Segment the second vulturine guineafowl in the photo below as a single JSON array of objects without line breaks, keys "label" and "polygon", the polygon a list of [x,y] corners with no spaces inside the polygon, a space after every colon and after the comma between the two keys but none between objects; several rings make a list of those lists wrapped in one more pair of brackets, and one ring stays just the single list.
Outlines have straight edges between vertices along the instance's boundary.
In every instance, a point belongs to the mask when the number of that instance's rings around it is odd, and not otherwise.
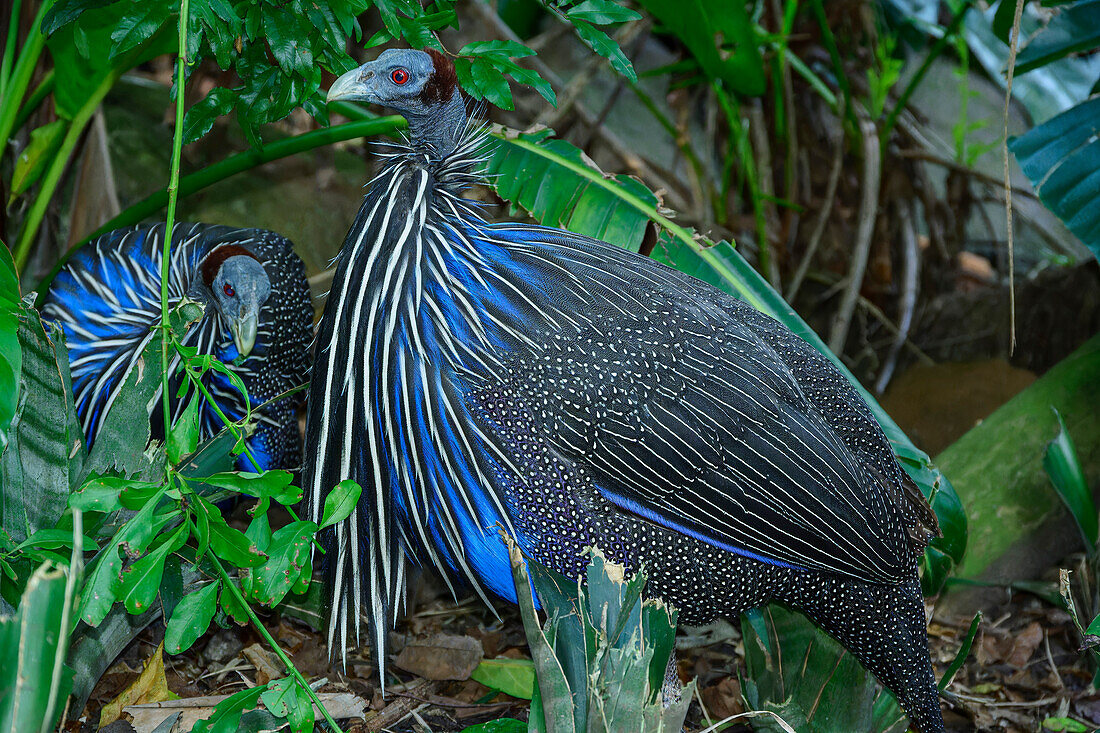
[{"label": "second vulturine guineafowl", "polygon": [[[312,307],[303,265],[289,240],[270,231],[203,224],[179,223],[173,229],[168,291],[173,304],[185,296],[206,305],[204,317],[185,336],[184,343],[219,358],[244,381],[253,408],[306,382],[312,327]],[[52,281],[42,310],[43,318],[61,323],[68,346],[76,408],[90,448],[127,372],[151,340],[159,337],[163,224],[137,226],[108,232],[80,249]],[[247,442],[258,467],[242,455],[237,464],[243,469],[298,468],[302,453],[296,412],[305,399],[300,393],[277,401],[254,414],[259,424]],[[245,416],[244,399],[225,374],[209,370],[203,380],[225,416],[237,421]],[[207,438],[223,426],[214,408],[203,400],[200,410],[202,436]],[[163,436],[161,411],[153,410],[154,431]]]},{"label": "second vulturine guineafowl", "polygon": [[410,144],[386,155],[344,244],[321,325],[309,399],[304,474],[315,521],[330,487],[349,477],[364,487],[359,509],[325,538],[332,589],[330,646],[345,650],[364,603],[381,665],[387,631],[402,601],[405,559],[435,567],[487,597],[515,598],[506,550],[496,534],[499,525],[513,535],[529,558],[576,579],[586,565],[585,548],[595,546],[631,571],[646,567],[652,593],[679,609],[682,622],[700,623],[776,600],[800,610],[841,642],[895,694],[921,733],[943,731],[917,571],[919,555],[938,530],[935,517],[914,483],[904,474],[864,401],[827,359],[772,318],[698,280],[610,244],[539,225],[487,224],[463,195],[476,176],[484,136],[469,126],[451,62],[434,51],[391,50],[335,81],[328,97],[392,106],[410,123]]}]

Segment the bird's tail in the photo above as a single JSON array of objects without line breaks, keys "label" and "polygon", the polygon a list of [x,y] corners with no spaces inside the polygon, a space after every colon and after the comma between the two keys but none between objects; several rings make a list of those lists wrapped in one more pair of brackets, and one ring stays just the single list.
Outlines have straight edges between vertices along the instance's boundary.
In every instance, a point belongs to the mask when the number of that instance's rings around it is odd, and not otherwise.
[{"label": "bird's tail", "polygon": [[943,733],[944,727],[937,686],[928,651],[925,609],[915,571],[912,580],[896,585],[886,585],[839,579],[826,582],[825,590],[815,579],[815,593],[801,593],[796,589],[791,596],[782,600],[797,608],[842,644],[895,695],[917,733]]}]

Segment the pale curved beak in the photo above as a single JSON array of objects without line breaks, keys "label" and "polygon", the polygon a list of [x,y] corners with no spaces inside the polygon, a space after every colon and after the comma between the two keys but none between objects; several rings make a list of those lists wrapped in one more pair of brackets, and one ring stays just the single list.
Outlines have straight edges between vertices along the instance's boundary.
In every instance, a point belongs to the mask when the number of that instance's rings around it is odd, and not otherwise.
[{"label": "pale curved beak", "polygon": [[327,92],[327,102],[346,100],[355,101],[368,101],[361,82],[364,72],[363,67],[359,67],[338,77]]},{"label": "pale curved beak", "polygon": [[238,352],[241,357],[247,357],[253,349],[256,340],[258,323],[258,314],[253,313],[243,315],[230,323],[230,330]]}]

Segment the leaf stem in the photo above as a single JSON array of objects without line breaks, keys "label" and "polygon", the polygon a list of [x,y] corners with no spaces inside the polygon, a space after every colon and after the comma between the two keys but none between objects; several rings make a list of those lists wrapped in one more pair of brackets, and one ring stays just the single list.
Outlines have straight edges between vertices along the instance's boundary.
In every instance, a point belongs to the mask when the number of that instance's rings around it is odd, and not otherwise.
[{"label": "leaf stem", "polygon": [[178,55],[176,65],[176,80],[175,87],[176,97],[172,155],[167,193],[167,213],[162,245],[161,280],[161,313],[162,345],[161,354],[162,404],[165,435],[169,435],[171,428],[171,417],[169,383],[169,355],[171,344],[168,286],[170,274],[172,233],[174,228],[179,185],[179,174],[181,159],[185,97],[184,91],[187,42],[187,31],[189,19],[189,0],[180,0],[180,12],[178,24]]},{"label": "leaf stem", "polygon": [[223,583],[223,588],[228,589],[235,602],[244,608],[253,626],[264,639],[282,663],[289,675],[293,677],[301,686],[313,703],[321,712],[331,729],[337,733],[343,733],[310,685],[260,621],[253,610],[220,561],[213,552],[208,552],[207,556],[217,571]]}]

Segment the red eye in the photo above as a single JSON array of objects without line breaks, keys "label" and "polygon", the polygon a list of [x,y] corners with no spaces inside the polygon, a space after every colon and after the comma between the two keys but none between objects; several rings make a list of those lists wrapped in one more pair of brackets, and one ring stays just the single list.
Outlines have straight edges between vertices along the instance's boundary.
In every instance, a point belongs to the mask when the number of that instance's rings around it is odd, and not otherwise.
[{"label": "red eye", "polygon": [[228,297],[233,297],[235,294],[235,290],[233,286],[229,283],[224,283],[223,290],[224,294]]},{"label": "red eye", "polygon": [[396,68],[391,73],[391,80],[398,85],[403,85],[409,80],[410,76],[409,72],[403,68]]}]

